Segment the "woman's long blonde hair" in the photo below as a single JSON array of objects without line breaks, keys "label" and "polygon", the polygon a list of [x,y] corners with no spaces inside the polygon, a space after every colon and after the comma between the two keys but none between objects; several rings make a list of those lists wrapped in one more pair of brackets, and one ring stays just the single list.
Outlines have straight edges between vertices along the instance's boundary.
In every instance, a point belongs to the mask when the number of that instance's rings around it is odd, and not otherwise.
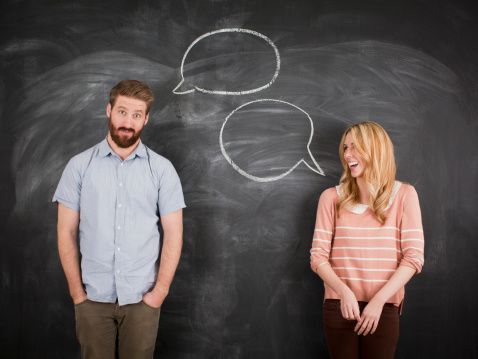
[{"label": "woman's long blonde hair", "polygon": [[391,196],[395,180],[396,172],[396,166],[393,145],[391,140],[384,128],[377,123],[372,121],[367,121],[350,126],[344,133],[341,140],[339,150],[340,159],[342,163],[344,171],[340,179],[341,189],[341,195],[337,204],[337,214],[343,208],[347,206],[359,203],[359,189],[355,178],[352,177],[350,169],[344,158],[344,144],[347,134],[351,135],[356,150],[363,159],[365,166],[363,175],[369,192],[369,205],[378,220],[383,224],[386,219],[385,213]]}]

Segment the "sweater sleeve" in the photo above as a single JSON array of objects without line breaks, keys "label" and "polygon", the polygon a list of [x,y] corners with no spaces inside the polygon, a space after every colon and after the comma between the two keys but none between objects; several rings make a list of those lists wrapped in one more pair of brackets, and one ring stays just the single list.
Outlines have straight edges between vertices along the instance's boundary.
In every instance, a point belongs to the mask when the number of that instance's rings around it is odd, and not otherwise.
[{"label": "sweater sleeve", "polygon": [[319,199],[312,245],[310,252],[310,264],[313,271],[316,272],[318,267],[328,262],[335,226],[335,205],[331,190],[330,188],[322,193]]},{"label": "sweater sleeve", "polygon": [[421,272],[424,262],[424,238],[421,215],[420,207],[417,193],[414,187],[410,185],[410,188],[404,199],[403,213],[400,228],[400,241],[402,253],[400,264],[415,269],[417,273]]}]

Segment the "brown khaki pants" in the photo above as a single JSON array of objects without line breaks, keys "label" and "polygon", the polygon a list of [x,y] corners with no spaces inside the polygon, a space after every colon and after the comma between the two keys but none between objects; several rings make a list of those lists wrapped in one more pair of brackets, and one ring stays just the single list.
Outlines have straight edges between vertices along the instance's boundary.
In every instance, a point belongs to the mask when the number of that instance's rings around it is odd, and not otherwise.
[{"label": "brown khaki pants", "polygon": [[[374,334],[362,335],[358,335],[354,332],[354,328],[357,322],[354,320],[347,320],[342,317],[339,300],[327,299],[323,305],[323,317],[326,340],[330,355],[332,359],[393,359],[398,341],[399,333],[399,308],[393,305],[388,303],[384,305],[377,329]],[[367,303],[365,302],[359,302],[360,312],[362,312]]]},{"label": "brown khaki pants", "polygon": [[160,310],[148,306],[142,302],[121,306],[116,303],[103,303],[87,300],[75,306],[76,332],[81,348],[81,359],[115,359],[116,351],[118,359],[127,359],[131,358],[146,359],[153,359],[159,321]]}]

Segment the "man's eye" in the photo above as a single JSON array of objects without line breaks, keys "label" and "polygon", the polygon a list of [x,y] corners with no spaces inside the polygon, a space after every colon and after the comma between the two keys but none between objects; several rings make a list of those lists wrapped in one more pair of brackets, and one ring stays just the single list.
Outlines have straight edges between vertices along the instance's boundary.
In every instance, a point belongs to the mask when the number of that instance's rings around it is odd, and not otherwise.
[{"label": "man's eye", "polygon": [[141,118],[141,115],[140,114],[136,114],[135,113],[134,118]]},{"label": "man's eye", "polygon": [[122,115],[125,115],[127,113],[125,111],[121,110],[118,112]]}]

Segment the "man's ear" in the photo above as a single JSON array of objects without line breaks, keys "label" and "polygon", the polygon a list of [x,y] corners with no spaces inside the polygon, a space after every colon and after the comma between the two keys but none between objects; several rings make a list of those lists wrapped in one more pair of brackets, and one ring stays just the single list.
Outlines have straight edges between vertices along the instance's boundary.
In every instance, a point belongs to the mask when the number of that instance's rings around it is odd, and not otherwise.
[{"label": "man's ear", "polygon": [[148,113],[145,118],[145,121],[144,125],[146,125],[148,123],[149,119],[149,113]]},{"label": "man's ear", "polygon": [[109,102],[106,107],[106,114],[108,118],[110,117],[111,113],[111,105]]}]

